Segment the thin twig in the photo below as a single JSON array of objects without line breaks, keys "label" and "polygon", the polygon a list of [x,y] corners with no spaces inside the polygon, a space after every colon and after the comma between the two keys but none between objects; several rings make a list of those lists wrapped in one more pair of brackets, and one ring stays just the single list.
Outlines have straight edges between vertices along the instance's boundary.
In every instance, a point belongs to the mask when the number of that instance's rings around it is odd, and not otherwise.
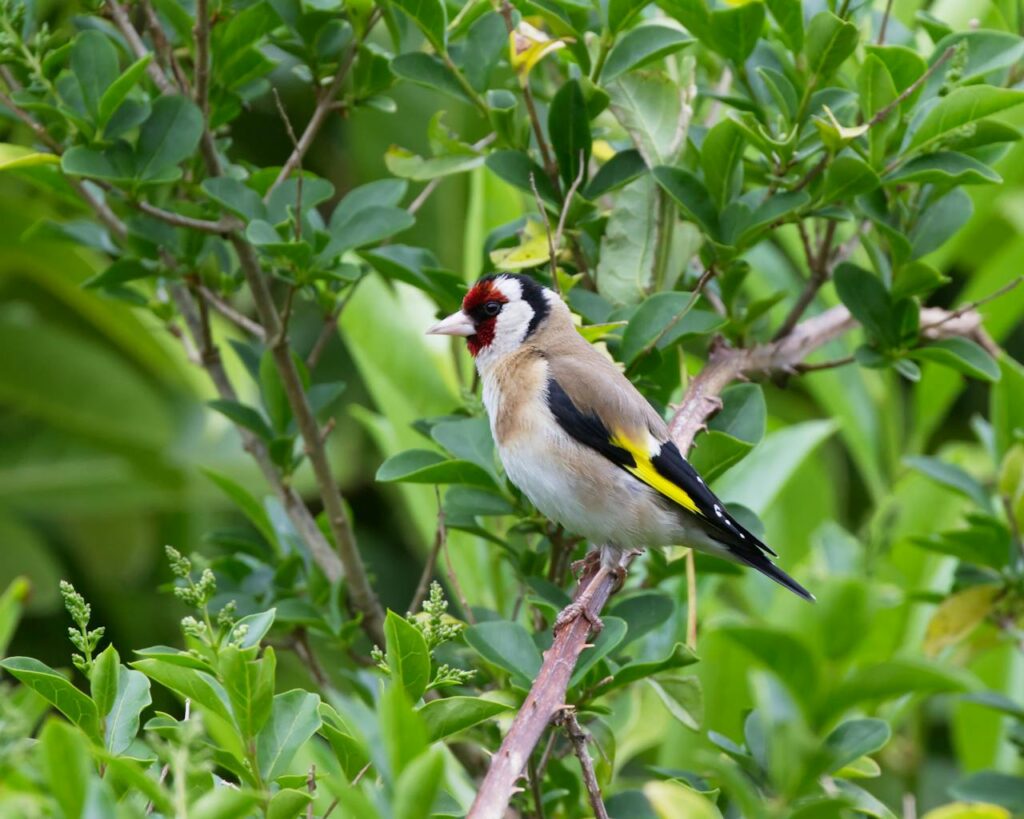
[{"label": "thin twig", "polygon": [[308,633],[305,629],[301,628],[296,631],[292,645],[294,651],[308,670],[320,689],[324,692],[331,687],[330,679],[315,654],[309,641]]},{"label": "thin twig", "polygon": [[811,252],[804,226],[800,223],[801,238],[806,252],[811,254],[808,258],[810,276],[798,298],[772,340],[777,341],[792,331],[823,285],[828,280],[830,273],[828,264],[837,222],[829,221],[826,227],[823,239],[816,255]]},{"label": "thin twig", "polygon": [[[118,0],[107,0],[107,4],[110,10],[116,26],[121,32],[136,58],[144,58],[149,52],[140,35],[133,25],[124,7]],[[175,90],[173,85],[164,73],[159,64],[153,60],[147,67],[147,72],[162,94],[173,94]]]},{"label": "thin twig", "polygon": [[351,300],[357,287],[364,278],[359,278],[354,282],[341,300],[337,304],[326,319],[322,328],[306,360],[307,369],[311,371],[316,367],[327,345],[337,330],[338,322],[342,313]]},{"label": "thin twig", "polygon": [[431,180],[427,184],[414,199],[407,209],[409,213],[414,215],[425,203],[440,184],[442,177],[436,177]]},{"label": "thin twig", "polygon": [[457,596],[466,619],[471,625],[475,625],[476,621],[475,616],[462,589],[450,557],[447,541],[447,539],[443,539],[441,550],[445,560],[448,579]]},{"label": "thin twig", "polygon": [[855,358],[852,354],[838,358],[816,363],[799,363],[793,366],[793,370],[798,373],[807,373],[827,370],[842,367],[855,362]]},{"label": "thin twig", "polygon": [[306,809],[306,819],[314,819],[314,805],[315,801],[314,797],[316,789],[316,768],[315,764],[311,764],[307,780],[307,790],[311,797]]},{"label": "thin twig", "polygon": [[190,94],[190,86],[186,75],[174,54],[173,50],[164,32],[158,16],[149,0],[142,0],[141,5],[146,22],[146,26],[154,43],[156,53],[161,63],[169,68],[182,92],[186,95]]},{"label": "thin twig", "polygon": [[210,51],[210,25],[208,0],[196,0],[196,22],[193,32],[196,52],[195,61],[195,101],[203,114],[204,119],[208,117],[209,97]]},{"label": "thin twig", "polygon": [[434,574],[438,556],[447,538],[447,531],[445,523],[445,514],[438,487],[435,485],[435,496],[437,503],[437,521],[434,542],[426,561],[414,594],[407,611],[414,613],[418,612],[426,598],[431,580]]},{"label": "thin twig", "polygon": [[555,246],[560,247],[567,217],[573,199],[582,182],[586,172],[585,154],[581,149],[579,160],[580,167],[577,175],[570,186],[565,196],[559,218],[554,240]]},{"label": "thin twig", "polygon": [[877,112],[867,124],[869,129],[883,120],[904,101],[912,95],[947,61],[953,56],[956,50],[955,46],[950,46],[943,53],[927,70],[891,102]]},{"label": "thin twig", "polygon": [[302,156],[299,152],[299,144],[291,123],[276,88],[272,86],[272,92],[277,110],[292,144],[294,153],[298,154],[299,158],[296,167],[298,174],[296,178],[296,206],[294,236],[296,241],[302,241],[302,217],[303,185]]},{"label": "thin twig", "polygon": [[893,4],[893,0],[887,0],[885,9],[881,21],[877,39],[877,45],[883,45],[885,40],[887,28]]},{"label": "thin twig", "polygon": [[531,757],[528,764],[527,776],[533,798],[535,810],[535,819],[545,819],[546,816],[543,804],[543,793],[541,787],[541,782],[537,767],[532,756]]},{"label": "thin twig", "polygon": [[702,273],[685,305],[672,317],[651,341],[646,344],[634,360],[635,364],[651,353],[666,335],[688,314],[702,294],[707,284],[717,273],[716,265],[712,264]]},{"label": "thin twig", "polygon": [[551,271],[552,286],[556,293],[561,296],[560,284],[558,279],[557,270],[557,250],[551,228],[551,224],[537,187],[534,173],[530,171],[529,178],[530,186],[534,195],[538,210],[543,221],[547,238],[549,250],[549,260]]},{"label": "thin twig", "polygon": [[201,284],[198,289],[199,293],[216,311],[246,332],[262,342],[266,339],[263,327],[239,311],[206,286]]},{"label": "thin twig", "polygon": [[587,747],[588,736],[579,723],[574,706],[567,706],[563,712],[562,720],[567,734],[573,746],[574,752],[580,763],[586,788],[590,802],[595,814],[595,819],[608,819],[608,814],[604,804],[597,780],[593,762]]},{"label": "thin twig", "polygon": [[307,125],[280,171],[264,197],[265,201],[275,189],[287,179],[301,164],[305,155],[318,135],[325,121],[335,97],[340,90],[353,63],[359,47],[381,16],[381,8],[376,8],[371,14],[361,37],[349,47],[328,87],[320,93],[317,103]]},{"label": "thin twig", "polygon": [[970,312],[974,311],[980,307],[999,298],[1019,286],[1024,280],[1024,275],[1020,275],[990,294],[953,310],[939,319],[920,327],[921,332],[933,329],[955,320]]},{"label": "thin twig", "polygon": [[215,221],[200,219],[169,211],[142,200],[139,200],[133,204],[141,211],[168,224],[175,226],[217,235],[221,235],[243,228],[243,223],[237,217],[227,216]]}]

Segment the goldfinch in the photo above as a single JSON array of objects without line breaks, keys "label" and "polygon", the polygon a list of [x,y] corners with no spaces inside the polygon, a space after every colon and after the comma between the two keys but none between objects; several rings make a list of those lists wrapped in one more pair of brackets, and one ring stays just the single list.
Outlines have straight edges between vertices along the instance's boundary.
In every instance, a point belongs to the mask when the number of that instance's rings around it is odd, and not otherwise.
[{"label": "goldfinch", "polygon": [[[433,325],[427,333],[465,337],[481,379],[484,401],[497,451],[509,478],[544,515],[600,547],[601,571],[618,574],[625,552],[652,546],[685,545],[752,567],[807,600],[814,596],[768,559],[777,554],[742,526],[728,511],[670,439],[666,423],[614,364],[578,333],[567,305],[556,293],[524,275],[502,273],[481,278],[464,297],[461,310]],[[597,628],[600,623],[584,595],[555,625],[582,614]]]}]

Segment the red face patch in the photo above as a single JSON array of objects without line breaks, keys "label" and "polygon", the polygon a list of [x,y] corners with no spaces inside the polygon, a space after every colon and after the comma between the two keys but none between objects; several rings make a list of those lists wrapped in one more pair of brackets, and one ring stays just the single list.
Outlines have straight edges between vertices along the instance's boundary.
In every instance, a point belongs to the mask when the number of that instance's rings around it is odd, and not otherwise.
[{"label": "red face patch", "polygon": [[485,305],[491,302],[507,303],[508,299],[495,284],[493,280],[487,279],[479,282],[473,286],[464,298],[462,305],[463,312],[470,316],[474,323],[476,330],[475,334],[467,337],[467,344],[469,351],[474,357],[478,355],[480,351],[490,345],[493,340],[496,326],[497,316],[489,316],[485,311]]}]

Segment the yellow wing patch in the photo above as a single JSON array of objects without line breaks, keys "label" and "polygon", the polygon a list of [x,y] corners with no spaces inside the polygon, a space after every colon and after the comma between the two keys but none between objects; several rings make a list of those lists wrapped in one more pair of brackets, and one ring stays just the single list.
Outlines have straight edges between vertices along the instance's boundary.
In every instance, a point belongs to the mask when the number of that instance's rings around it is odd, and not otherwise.
[{"label": "yellow wing patch", "polygon": [[632,467],[624,467],[630,472],[664,496],[672,500],[694,514],[702,515],[697,505],[688,493],[681,487],[661,474],[652,462],[650,452],[645,444],[638,444],[620,433],[615,435],[611,441],[614,445],[626,450],[632,455],[636,465]]}]

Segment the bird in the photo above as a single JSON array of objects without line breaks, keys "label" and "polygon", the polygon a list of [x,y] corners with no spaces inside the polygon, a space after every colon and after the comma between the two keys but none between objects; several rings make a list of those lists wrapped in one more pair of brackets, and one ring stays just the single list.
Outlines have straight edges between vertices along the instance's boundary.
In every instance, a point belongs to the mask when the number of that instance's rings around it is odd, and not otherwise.
[{"label": "bird", "polygon": [[[624,555],[651,547],[683,545],[753,568],[804,599],[813,600],[812,594],[770,560],[778,554],[743,526],[727,509],[670,438],[666,421],[611,360],[579,334],[568,305],[556,292],[523,273],[497,273],[483,276],[467,292],[459,310],[429,327],[427,334],[464,337],[480,377],[483,399],[496,449],[507,476],[544,516],[599,547],[587,557],[601,563],[594,571],[624,581]],[[601,620],[591,607],[597,574],[555,623],[555,631],[582,615],[597,632]]]}]

